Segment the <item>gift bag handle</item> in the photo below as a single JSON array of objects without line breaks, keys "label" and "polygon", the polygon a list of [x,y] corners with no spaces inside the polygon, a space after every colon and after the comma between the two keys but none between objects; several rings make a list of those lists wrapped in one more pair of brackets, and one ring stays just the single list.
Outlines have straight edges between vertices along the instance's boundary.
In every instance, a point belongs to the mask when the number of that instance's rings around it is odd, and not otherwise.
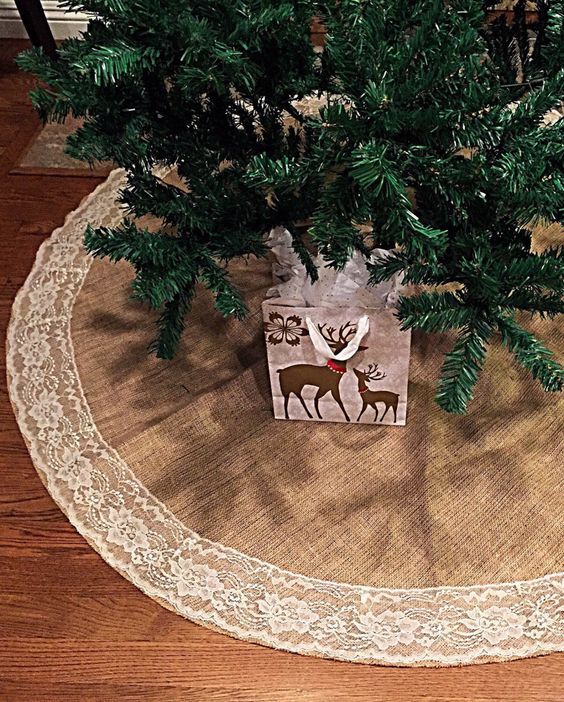
[{"label": "gift bag handle", "polygon": [[316,350],[323,356],[328,359],[334,359],[340,361],[346,361],[353,357],[357,352],[362,340],[369,330],[369,317],[366,314],[359,319],[355,335],[345,348],[337,354],[334,353],[325,339],[320,332],[316,324],[313,323],[310,318],[306,317],[306,322],[311,340]]}]

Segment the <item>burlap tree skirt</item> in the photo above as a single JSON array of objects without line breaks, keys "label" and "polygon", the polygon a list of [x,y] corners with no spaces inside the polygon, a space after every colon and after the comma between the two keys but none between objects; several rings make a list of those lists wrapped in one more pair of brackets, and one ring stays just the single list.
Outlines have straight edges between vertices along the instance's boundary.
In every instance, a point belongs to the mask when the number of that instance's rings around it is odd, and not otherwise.
[{"label": "burlap tree skirt", "polygon": [[[130,268],[89,259],[80,242],[87,221],[112,226],[122,217],[114,199],[123,177],[116,171],[42,247],[32,272],[15,303],[9,335],[8,364],[11,397],[34,463],[55,501],[104,559],[151,597],[189,619],[237,637],[301,653],[362,662],[405,665],[454,665],[530,656],[564,649],[564,576],[562,570],[563,461],[561,397],[544,394],[499,346],[494,347],[467,418],[444,415],[433,402],[434,384],[448,338],[413,335],[407,427],[286,422],[273,420],[259,305],[271,280],[267,261],[239,265],[236,275],[252,310],[247,322],[226,321],[215,312],[208,294],[198,296],[185,338],[175,362],[159,361],[145,352],[154,331],[146,310],[129,299]],[[553,349],[562,349],[562,335],[554,322],[541,322],[543,336]],[[545,240],[558,231],[544,231]]]}]

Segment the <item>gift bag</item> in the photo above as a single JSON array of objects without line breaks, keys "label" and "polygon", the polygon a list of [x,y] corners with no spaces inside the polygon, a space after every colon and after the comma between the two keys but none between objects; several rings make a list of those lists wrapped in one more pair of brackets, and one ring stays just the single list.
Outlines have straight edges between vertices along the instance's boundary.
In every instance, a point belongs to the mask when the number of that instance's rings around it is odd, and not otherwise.
[{"label": "gift bag", "polygon": [[[318,421],[374,423],[400,426],[406,423],[407,393],[411,335],[409,331],[402,331],[395,315],[395,304],[402,289],[398,278],[373,286],[367,286],[369,272],[361,255],[355,255],[342,271],[325,268],[322,260],[316,260],[320,274],[318,282],[312,284],[292,248],[290,234],[281,228],[271,232],[270,244],[276,259],[273,270],[275,284],[262,304],[268,363],[273,399],[274,416],[278,419]],[[387,255],[382,251],[376,251],[373,256]]]}]

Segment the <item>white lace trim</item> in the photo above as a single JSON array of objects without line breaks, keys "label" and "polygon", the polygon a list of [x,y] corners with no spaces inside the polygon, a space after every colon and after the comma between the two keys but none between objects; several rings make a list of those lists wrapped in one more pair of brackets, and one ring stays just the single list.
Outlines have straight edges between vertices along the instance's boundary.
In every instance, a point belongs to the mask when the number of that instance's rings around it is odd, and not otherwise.
[{"label": "white lace trim", "polygon": [[41,247],[31,273],[15,300],[8,335],[8,373],[10,397],[33,461],[53,497],[75,527],[111,565],[146,593],[189,619],[244,639],[291,651],[353,661],[406,665],[454,665],[530,656],[564,649],[564,572],[529,581],[464,587],[442,587],[419,589],[381,589],[318,580],[289,572],[203,538],[189,529],[139,483],[127,465],[98,433],[78,378],[70,332],[72,309],[92,261],[81,245],[86,222],[112,226],[122,218],[114,198],[123,181],[123,171],[116,171],[91,195]]}]

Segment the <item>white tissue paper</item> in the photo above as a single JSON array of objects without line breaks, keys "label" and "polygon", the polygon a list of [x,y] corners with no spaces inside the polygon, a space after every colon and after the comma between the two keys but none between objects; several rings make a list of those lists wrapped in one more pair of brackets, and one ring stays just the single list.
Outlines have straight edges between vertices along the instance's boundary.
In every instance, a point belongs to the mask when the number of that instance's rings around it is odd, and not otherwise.
[{"label": "white tissue paper", "polygon": [[[399,296],[405,287],[401,283],[401,275],[397,274],[385,282],[374,285],[368,284],[369,274],[365,260],[360,252],[355,252],[341,271],[327,267],[321,255],[313,258],[314,262],[318,269],[319,279],[313,284],[307,275],[306,270],[293,249],[291,235],[284,227],[277,227],[270,232],[268,244],[274,254],[273,273],[274,286],[267,291],[267,298],[283,298],[287,304],[294,304],[301,307],[341,307],[350,306],[374,309],[386,309],[395,307]],[[372,254],[371,261],[388,256],[390,252],[384,249],[375,249]]]}]

